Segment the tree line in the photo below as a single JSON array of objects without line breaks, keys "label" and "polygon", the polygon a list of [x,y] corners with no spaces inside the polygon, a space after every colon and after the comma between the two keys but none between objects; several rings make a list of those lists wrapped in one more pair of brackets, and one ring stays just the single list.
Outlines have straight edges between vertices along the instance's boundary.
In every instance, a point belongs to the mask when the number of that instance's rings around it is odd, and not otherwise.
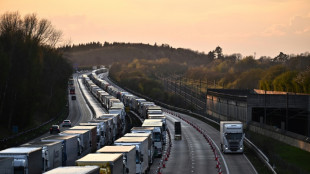
[{"label": "tree line", "polygon": [[17,12],[8,12],[0,16],[0,121],[1,136],[7,136],[11,134],[12,127],[15,126],[21,131],[41,124],[41,123],[57,116],[64,107],[66,103],[67,83],[68,79],[72,73],[72,67],[62,55],[55,47],[62,35],[61,31],[57,30],[52,26],[51,22],[45,19],[40,19],[34,14],[28,14],[23,17]]},{"label": "tree line", "polygon": [[216,81],[218,86],[231,89],[261,89],[265,90],[278,91],[302,93],[310,93],[310,54],[307,53],[298,55],[293,55],[289,56],[281,52],[279,55],[274,58],[269,58],[263,57],[259,59],[255,59],[251,56],[241,58],[240,55],[231,55],[225,56],[220,52],[210,51],[210,54],[216,55],[210,63],[197,66],[190,63],[191,59],[184,63],[168,58],[161,58],[153,60],[143,59],[135,59],[128,63],[114,63],[111,69],[111,74],[115,79],[131,89],[135,89],[142,93],[161,98],[162,94],[153,92],[152,89],[156,91],[162,91],[154,88],[160,88],[160,85],[155,85],[150,82],[151,81],[158,83],[156,76],[174,76],[185,77],[188,79],[199,81]]},{"label": "tree line", "polygon": [[238,89],[258,89],[274,91],[278,91],[302,93],[310,93],[310,54],[302,54],[293,56],[289,56],[281,52],[279,55],[272,59],[270,58],[266,58],[254,59],[251,55],[240,60],[228,59],[219,59],[215,60],[210,64],[206,66],[194,67],[190,67],[186,72],[186,77],[190,79],[216,81],[225,88]]},{"label": "tree line", "polygon": [[172,61],[195,66],[207,64],[212,61],[212,56],[207,55],[202,52],[194,51],[190,49],[178,48],[174,48],[167,44],[156,45],[156,43],[153,45],[149,44],[137,43],[132,43],[112,42],[114,43],[105,42],[102,44],[97,42],[96,44],[92,43],[82,44],[74,45],[70,45],[63,47],[57,49],[61,50],[64,54],[66,58],[67,58],[75,64],[81,66],[87,66],[103,64],[106,65],[111,65],[115,62],[125,62],[127,63],[132,61],[135,59],[140,59],[153,60],[163,58],[168,58]]}]

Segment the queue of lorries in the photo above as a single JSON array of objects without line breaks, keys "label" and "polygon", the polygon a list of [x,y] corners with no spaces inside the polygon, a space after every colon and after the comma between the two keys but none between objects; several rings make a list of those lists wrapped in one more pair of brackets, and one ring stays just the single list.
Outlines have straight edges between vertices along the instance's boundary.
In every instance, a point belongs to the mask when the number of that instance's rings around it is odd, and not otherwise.
[{"label": "queue of lorries", "polygon": [[[107,114],[99,115],[85,123],[81,123],[57,134],[48,136],[19,146],[10,148],[0,151],[0,173],[18,173],[29,174],[46,173],[51,174],[55,173],[94,174],[105,174],[146,173],[149,169],[155,157],[159,157],[162,155],[163,147],[166,141],[166,117],[164,116],[161,108],[152,103],[126,92],[124,92],[111,85],[106,81],[99,78],[98,74],[106,73],[108,69],[102,68],[92,72],[89,76],[83,75],[82,80],[87,89],[98,99],[107,110]],[[127,117],[125,110],[126,107],[134,111],[144,120],[141,127],[133,127],[130,134],[125,132],[126,117]]]}]

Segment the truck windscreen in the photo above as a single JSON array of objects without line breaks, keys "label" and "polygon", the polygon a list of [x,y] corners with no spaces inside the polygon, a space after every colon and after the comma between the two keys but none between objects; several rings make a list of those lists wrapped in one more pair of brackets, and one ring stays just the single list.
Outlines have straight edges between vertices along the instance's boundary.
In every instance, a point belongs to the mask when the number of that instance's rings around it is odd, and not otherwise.
[{"label": "truck windscreen", "polygon": [[226,139],[231,140],[241,140],[242,137],[242,133],[227,133],[225,134],[226,138]]},{"label": "truck windscreen", "polygon": [[160,142],[161,140],[161,134],[159,132],[155,132],[154,141],[156,142]]}]

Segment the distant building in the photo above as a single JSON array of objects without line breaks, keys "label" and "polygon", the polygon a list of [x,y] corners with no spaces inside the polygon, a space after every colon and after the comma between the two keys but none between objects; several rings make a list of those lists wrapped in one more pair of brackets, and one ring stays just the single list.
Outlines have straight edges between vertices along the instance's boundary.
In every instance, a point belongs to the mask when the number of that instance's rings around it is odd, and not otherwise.
[{"label": "distant building", "polygon": [[206,113],[217,120],[238,120],[247,124],[251,122],[255,122],[272,126],[280,129],[284,129],[301,135],[310,136],[310,95],[272,91],[256,90],[246,90],[224,89],[208,89],[206,96]]}]

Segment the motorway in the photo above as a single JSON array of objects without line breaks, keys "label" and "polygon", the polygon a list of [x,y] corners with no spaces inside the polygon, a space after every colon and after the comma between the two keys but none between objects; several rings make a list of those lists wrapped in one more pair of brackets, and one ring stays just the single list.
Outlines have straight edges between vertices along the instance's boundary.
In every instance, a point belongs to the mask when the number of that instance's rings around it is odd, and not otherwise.
[{"label": "motorway", "polygon": [[[171,133],[172,143],[172,149],[169,157],[165,167],[161,169],[162,173],[219,173],[219,171],[216,167],[217,162],[214,157],[213,151],[203,136],[198,131],[188,124],[179,118],[171,115],[171,111],[164,109],[169,112],[170,113],[165,112],[164,113],[167,118],[167,125]],[[221,172],[229,174],[257,174],[257,172],[251,163],[248,159],[244,154],[223,154],[217,150],[217,154],[222,154],[218,156],[221,166]],[[177,113],[184,118],[194,123],[200,127],[207,132],[208,136],[212,139],[217,146],[220,147],[220,140],[219,131],[202,121],[184,114]],[[180,121],[182,128],[182,140],[174,140],[174,121]],[[158,167],[158,163],[162,160],[157,158],[154,163],[151,167],[150,173],[155,173]],[[105,76],[102,77],[111,84],[114,84]]]},{"label": "motorway", "polygon": [[[171,133],[172,141],[172,147],[170,156],[166,162],[166,168],[162,168],[160,172],[164,173],[220,173],[216,167],[216,163],[213,152],[212,150],[203,136],[191,126],[177,117],[171,115],[169,111],[164,113],[167,118],[167,125]],[[106,112],[101,105],[85,88],[80,80],[80,87],[77,82],[79,79],[75,73],[74,78],[75,90],[77,99],[72,101],[70,96],[69,99],[69,114],[67,119],[71,120],[73,126],[81,122],[85,122],[93,117],[94,117],[83,96],[80,90],[81,88],[83,90],[84,94],[95,110],[95,115]],[[221,156],[220,158],[222,173],[233,174],[256,174],[256,171],[244,154],[222,154],[225,160],[225,163]],[[208,132],[208,134],[219,147],[220,142],[219,132],[211,126],[199,120],[183,114],[179,114],[184,118],[195,123]],[[180,121],[182,126],[182,140],[174,140],[174,121]],[[150,169],[150,173],[155,173],[158,167],[158,163],[160,162],[161,158],[156,158]],[[48,136],[48,132],[37,139]],[[68,128],[61,128],[61,131]]]},{"label": "motorway", "polygon": [[[216,162],[214,158],[213,151],[207,143],[203,136],[191,126],[178,118],[174,117],[167,113],[165,113],[167,120],[167,126],[171,132],[172,144],[173,144],[170,156],[166,164],[166,168],[162,169],[162,173],[218,173],[218,169],[216,167]],[[174,140],[174,122],[180,121],[182,129],[182,140]]]},{"label": "motorway", "polygon": [[[208,146],[206,140],[199,137],[200,134],[197,135],[197,130],[193,129],[189,132],[186,131],[190,125],[176,117],[170,114],[166,113],[165,114],[169,120],[176,120],[181,121],[182,127],[182,135],[185,139],[189,138],[191,140],[187,142],[187,146],[194,145],[194,151],[198,151],[193,154],[198,154],[198,156],[193,157],[196,162],[194,165],[197,171],[193,173],[200,173],[203,171],[203,167],[210,164],[212,169],[214,169],[216,165],[214,158],[214,155],[209,153],[208,149],[201,148]],[[222,156],[220,156],[222,172],[230,174],[256,174],[257,172],[246,156],[243,154],[223,154],[219,151],[218,154],[221,153]],[[219,131],[207,124],[195,118],[191,117],[187,115],[178,113],[181,116],[187,120],[194,123],[200,127],[207,132],[208,136],[213,140],[218,147],[220,147],[220,140]],[[173,160],[174,164],[176,160],[182,161],[180,155],[176,154],[178,156]],[[226,163],[227,168],[222,158],[223,157]],[[169,163],[167,163],[167,169],[169,169]],[[172,135],[173,138],[173,131],[171,131]],[[207,158],[204,156],[210,156]],[[214,173],[211,170],[210,173]],[[205,157],[207,160],[205,162]],[[173,153],[170,155],[173,156]],[[204,170],[207,171],[209,170]]]}]

